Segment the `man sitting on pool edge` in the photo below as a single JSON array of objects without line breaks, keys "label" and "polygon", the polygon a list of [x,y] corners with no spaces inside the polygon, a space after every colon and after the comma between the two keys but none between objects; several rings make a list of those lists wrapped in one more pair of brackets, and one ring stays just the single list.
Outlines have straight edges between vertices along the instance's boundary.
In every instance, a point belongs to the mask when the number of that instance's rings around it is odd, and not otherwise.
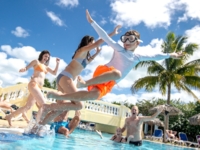
[{"label": "man sitting on pool edge", "polygon": [[[134,144],[136,146],[141,146],[142,144],[142,137],[141,135],[142,131],[143,127],[142,129],[143,122],[149,121],[156,118],[163,110],[164,108],[164,104],[162,108],[161,106],[157,111],[156,113],[151,116],[138,116],[139,111],[137,106],[133,106],[131,110],[131,117],[126,118],[124,127],[121,129],[122,133],[127,129],[126,140],[129,144]],[[127,138],[128,137],[130,138]]]}]

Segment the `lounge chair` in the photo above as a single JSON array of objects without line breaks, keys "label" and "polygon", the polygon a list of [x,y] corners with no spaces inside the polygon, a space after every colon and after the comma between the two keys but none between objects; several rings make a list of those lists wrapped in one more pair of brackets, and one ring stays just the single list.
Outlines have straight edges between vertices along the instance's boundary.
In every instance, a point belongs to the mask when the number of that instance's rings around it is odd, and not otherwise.
[{"label": "lounge chair", "polygon": [[162,141],[163,139],[163,131],[160,129],[155,129],[153,135],[151,136],[146,136],[146,139],[155,140]]},{"label": "lounge chair", "polygon": [[184,145],[184,142],[181,140],[176,139],[176,135],[175,137],[176,134],[174,134],[174,138],[170,138],[169,135],[169,130],[166,130],[166,141],[171,143],[172,144]]},{"label": "lounge chair", "polygon": [[195,146],[200,147],[200,135],[196,135],[196,138],[198,145]]},{"label": "lounge chair", "polygon": [[166,141],[171,143],[173,144],[178,140],[171,138],[170,138],[166,133]]},{"label": "lounge chair", "polygon": [[199,146],[199,143],[192,142],[188,141],[187,135],[185,133],[181,132],[179,132],[179,139],[183,141],[184,143],[184,145],[189,146],[195,145],[193,146],[197,147]]}]

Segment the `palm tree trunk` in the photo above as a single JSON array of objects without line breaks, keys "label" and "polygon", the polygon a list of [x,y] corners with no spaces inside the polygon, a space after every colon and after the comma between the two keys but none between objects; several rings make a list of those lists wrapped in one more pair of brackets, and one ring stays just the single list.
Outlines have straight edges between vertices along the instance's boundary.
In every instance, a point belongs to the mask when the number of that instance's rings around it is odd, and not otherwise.
[{"label": "palm tree trunk", "polygon": [[[164,114],[165,116],[164,115],[165,120],[163,121],[165,121],[164,134],[164,142],[166,142],[166,130],[168,130],[169,126],[169,115],[167,114],[168,115]],[[171,88],[171,84],[169,83],[167,87],[168,91],[167,96],[167,104],[170,104]]]},{"label": "palm tree trunk", "polygon": [[167,104],[170,104],[171,92],[171,84],[170,82],[167,86],[168,93],[167,94]]}]

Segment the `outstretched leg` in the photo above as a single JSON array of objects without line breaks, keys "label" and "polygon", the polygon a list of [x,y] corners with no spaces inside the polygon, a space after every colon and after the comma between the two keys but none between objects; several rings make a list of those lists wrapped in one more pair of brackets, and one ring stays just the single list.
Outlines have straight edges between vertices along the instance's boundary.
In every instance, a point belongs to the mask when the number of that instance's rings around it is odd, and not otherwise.
[{"label": "outstretched leg", "polygon": [[36,122],[39,123],[42,112],[42,107],[45,102],[45,99],[43,93],[42,93],[40,88],[37,86],[32,86],[30,82],[29,84],[29,91],[36,101],[38,106],[39,106],[36,118]]},{"label": "outstretched leg", "polygon": [[10,126],[12,126],[11,122],[12,118],[17,116],[22,113],[23,115],[23,113],[28,111],[35,103],[35,101],[34,97],[30,94],[28,97],[27,102],[25,106],[21,107],[9,115],[8,114],[5,118],[8,122]]},{"label": "outstretched leg", "polygon": [[[62,94],[54,92],[49,92],[47,95],[48,98],[54,98],[58,100],[73,99],[73,101],[81,101],[94,100],[98,99],[99,95],[100,97],[100,92],[98,88],[93,88],[93,90],[89,91],[80,91],[72,93],[66,94]],[[69,106],[67,110],[73,110],[71,106]]]},{"label": "outstretched leg", "polygon": [[61,111],[51,111],[46,115],[45,116],[46,112],[44,113],[44,109],[42,115],[43,117],[43,115],[46,117],[43,119],[44,120],[39,123],[43,125],[44,125],[50,122],[55,118],[63,112]]},{"label": "outstretched leg", "polygon": [[98,70],[99,72],[98,67],[95,72],[94,72],[95,77],[94,77],[91,79],[86,81],[82,80],[80,76],[78,77],[77,84],[77,88],[87,87],[88,86],[92,85],[99,84],[107,82],[114,80],[114,81],[120,79],[121,77],[121,72],[115,69],[111,70],[110,68],[111,71],[107,71],[105,69],[105,71],[103,70],[102,72],[105,72],[99,75],[95,75],[96,74],[98,74]]}]

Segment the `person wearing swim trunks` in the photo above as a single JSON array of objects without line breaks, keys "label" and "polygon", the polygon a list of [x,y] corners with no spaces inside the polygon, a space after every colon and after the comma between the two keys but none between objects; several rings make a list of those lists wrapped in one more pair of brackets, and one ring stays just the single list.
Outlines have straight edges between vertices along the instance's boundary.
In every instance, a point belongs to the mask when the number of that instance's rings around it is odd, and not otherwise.
[{"label": "person wearing swim trunks", "polygon": [[125,139],[127,143],[132,144],[136,146],[141,146],[142,144],[142,135],[141,135],[143,128],[143,123],[147,121],[153,120],[154,119],[163,111],[164,107],[164,104],[162,108],[161,106],[157,111],[156,113],[151,116],[138,116],[139,112],[138,108],[137,106],[133,106],[131,109],[131,117],[129,117],[125,119],[125,123],[122,129],[121,128],[122,134],[126,129],[126,137]]},{"label": "person wearing swim trunks", "polygon": [[[99,47],[103,42],[103,41],[104,40],[100,39],[95,42],[94,37],[87,35],[82,38],[80,43],[73,56],[72,55],[72,60],[66,67],[57,77],[57,83],[58,91],[60,91],[60,93],[73,93],[77,91],[76,85],[74,81],[77,77],[86,67],[98,54],[101,50]],[[45,104],[43,108],[43,112],[41,120],[44,120],[40,123],[44,125],[52,120],[60,114],[63,113],[63,110],[78,110],[82,109],[83,105],[81,102],[73,101],[73,98],[69,99],[62,99],[65,100],[71,100],[69,101],[57,101],[59,102],[48,105],[50,104]],[[115,30],[109,34],[109,36],[113,36],[117,34],[118,34],[118,29],[122,26],[117,26],[113,29]],[[93,55],[89,54],[92,49],[96,49],[96,53]],[[69,109],[64,109],[66,105],[67,105]]]},{"label": "person wearing swim trunks", "polygon": [[39,108],[36,119],[36,122],[39,122],[40,117],[41,113],[41,108],[44,103],[45,103],[45,99],[43,93],[41,92],[41,88],[43,87],[45,76],[48,72],[56,76],[59,65],[60,59],[58,58],[56,58],[56,66],[54,70],[53,70],[50,68],[48,66],[50,59],[50,55],[49,51],[45,50],[40,53],[38,60],[34,60],[29,63],[26,67],[19,70],[19,72],[24,72],[33,67],[34,71],[34,72],[29,83],[28,84],[29,95],[26,102],[25,106],[21,107],[17,110],[10,114],[5,117],[8,121],[9,125],[12,126],[11,121],[12,118],[19,115],[20,114],[26,112],[27,112],[36,102]]},{"label": "person wearing swim trunks", "polygon": [[68,117],[67,115],[63,114],[63,118],[62,115],[62,114],[54,119],[54,123],[52,125],[51,123],[51,128],[54,128],[56,133],[59,133],[65,135],[67,137],[69,137],[69,133],[70,135],[78,125],[80,121],[80,116],[81,114],[79,110],[75,111],[75,114],[73,119],[69,122],[67,121]]},{"label": "person wearing swim trunks", "polygon": [[[114,52],[111,60],[107,64],[98,66],[93,75],[93,78],[86,81],[83,81],[79,76],[77,83],[78,88],[88,87],[88,91],[80,91],[72,93],[67,94],[63,94],[55,92],[49,92],[47,95],[48,98],[55,98],[58,100],[68,99],[72,99],[75,101],[83,101],[100,99],[105,95],[111,91],[114,85],[122,80],[140,61],[159,60],[171,58],[178,59],[184,55],[181,53],[172,53],[146,54],[140,54],[137,52],[135,50],[141,42],[140,35],[137,31],[133,30],[128,31],[123,35],[121,36],[121,40],[123,43],[123,47],[109,37],[105,31],[92,19],[87,9],[86,12],[86,16],[88,21],[92,26],[101,38],[110,46],[114,49]],[[63,109],[73,109],[72,107],[68,106],[63,107]]]}]

